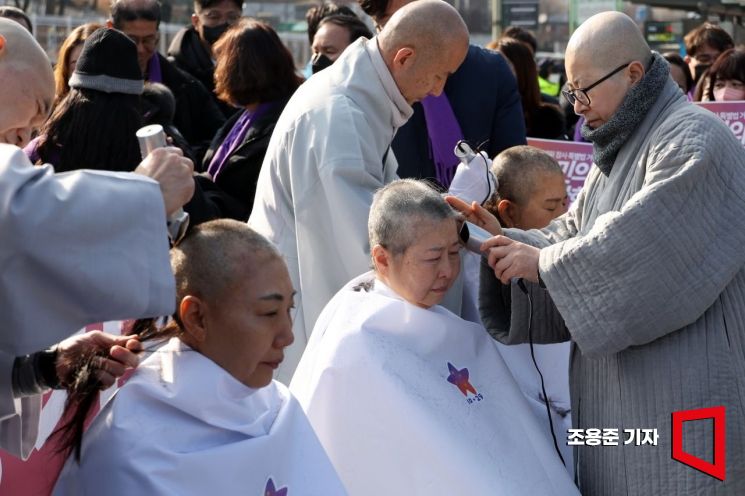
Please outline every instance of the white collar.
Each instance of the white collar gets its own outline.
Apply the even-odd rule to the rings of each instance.
[[[287,398],[273,381],[265,387],[256,390],[246,386],[213,361],[188,346],[177,338],[172,338],[144,361],[125,387],[137,387],[140,394],[150,397],[209,425],[255,437],[267,434]]]
[[[364,47],[369,56],[373,66],[388,96],[393,104],[393,124],[395,128],[399,128],[404,125],[413,114],[413,110],[401,93],[384,60],[379,48],[376,36],[370,40],[364,43]]]

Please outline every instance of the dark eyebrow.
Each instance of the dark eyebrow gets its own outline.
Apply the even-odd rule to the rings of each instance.
[[[278,293],[273,293],[259,297],[260,300],[284,301],[284,296]],[[297,292],[293,291],[290,298],[291,299],[295,296]]]

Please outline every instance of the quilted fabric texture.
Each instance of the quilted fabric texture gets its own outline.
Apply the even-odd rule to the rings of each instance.
[[[507,231],[510,237],[541,248],[539,268],[547,290],[529,284],[534,310],[532,322],[534,343],[574,340],[571,371],[572,414],[575,428],[658,429],[658,446],[628,444],[616,446],[579,446],[575,454],[580,491],[585,495],[710,494],[745,494],[745,151],[729,129],[714,115],[687,102],[670,80],[646,118],[619,153],[608,178],[594,167],[572,210],[541,231]],[[724,405],[726,409],[726,480],[722,482],[671,459],[671,413],[676,411]],[[501,285],[487,267],[481,269],[481,316],[490,333],[504,342],[527,342],[528,300],[519,289]],[[712,463],[713,459],[713,422],[709,421],[686,422],[683,432],[683,450]]]

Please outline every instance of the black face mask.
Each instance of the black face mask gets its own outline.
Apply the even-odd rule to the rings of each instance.
[[[711,64],[708,65],[700,64],[695,67],[694,72],[694,82],[697,83],[699,82],[705,71],[707,71],[711,66]]]
[[[315,74],[320,71],[328,67],[334,62],[325,55],[320,53],[316,53],[311,60],[311,65],[312,73]]]
[[[229,27],[228,23],[224,23],[214,27],[202,26],[203,35],[205,40],[212,46]]]

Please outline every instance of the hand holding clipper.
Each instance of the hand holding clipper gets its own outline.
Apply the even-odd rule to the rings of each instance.
[[[162,126],[156,124],[140,128],[136,133],[143,159],[149,155],[154,150],[160,148],[164,148],[168,146],[165,133]],[[185,234],[189,224],[189,216],[182,208],[178,208],[168,219],[167,224],[170,239],[173,244],[177,243]]]

